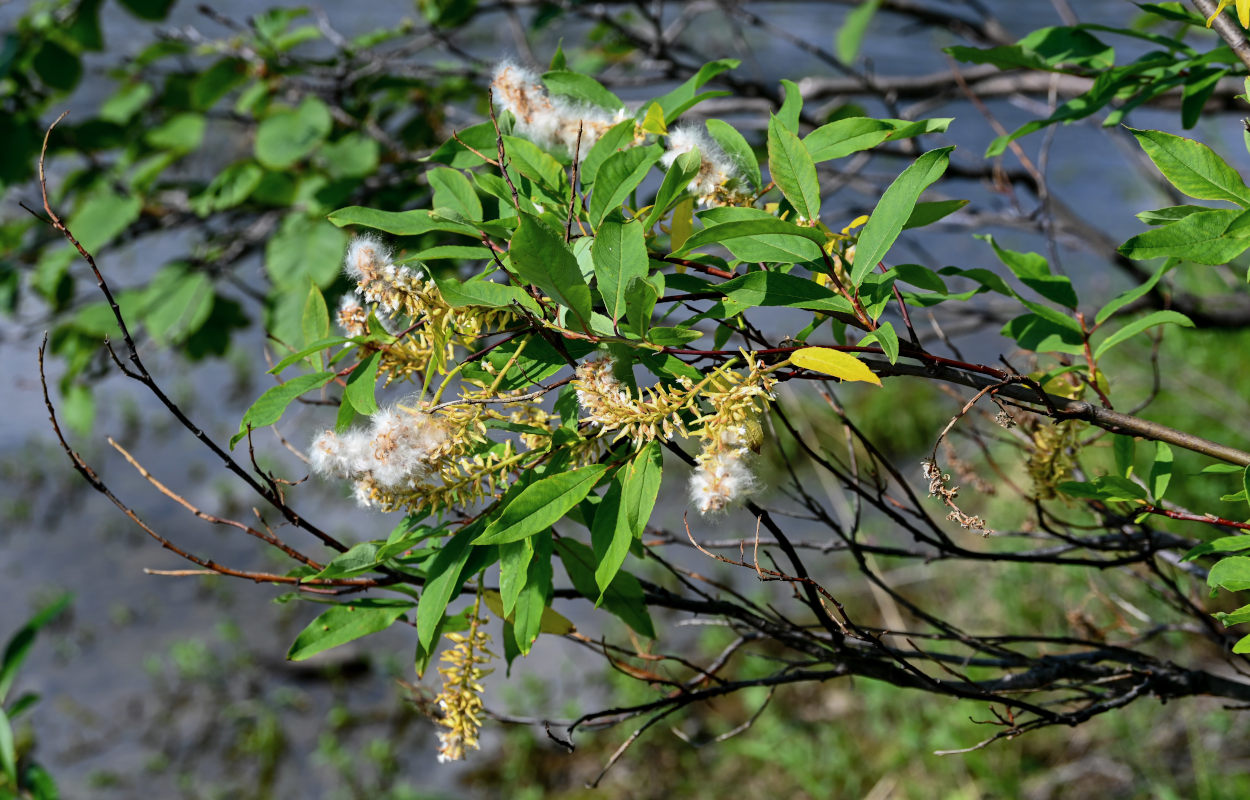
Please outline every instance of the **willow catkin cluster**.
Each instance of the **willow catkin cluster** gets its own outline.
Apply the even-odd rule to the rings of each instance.
[[[496,69],[492,86],[494,96],[503,108],[511,112],[516,120],[514,133],[547,149],[565,150],[570,154],[576,153],[579,160],[583,160],[590,149],[611,127],[627,118],[623,109],[614,114],[596,106],[549,95],[538,74],[508,62],[503,62]]]
[[[357,485],[356,496],[365,505],[373,504],[373,490],[394,492],[416,487],[439,469],[437,465],[457,448],[453,426],[443,418],[419,409],[397,406],[380,410],[372,416],[368,427],[349,430],[340,435],[328,429],[315,440],[310,451],[310,462],[313,470],[323,475],[355,480]]]
[[[464,759],[467,749],[480,749],[478,737],[483,710],[481,680],[489,672],[481,666],[488,663],[493,655],[487,648],[489,637],[482,627],[486,619],[479,612],[480,606],[475,602],[470,615],[470,628],[466,633],[452,632],[444,635],[454,645],[444,651],[440,659],[443,665],[438,670],[444,680],[436,701],[442,714],[437,723],[445,729],[439,733],[439,745],[438,762],[443,763]]]
[[[674,387],[656,386],[631,393],[614,374],[614,361],[607,357],[591,359],[579,366],[573,383],[583,414],[583,421],[598,428],[601,436],[615,432],[616,440],[629,439],[639,446],[657,438],[670,439],[676,434],[700,439],[702,446],[690,484],[691,499],[701,513],[720,511],[758,487],[749,465],[752,450],[758,450],[760,428],[758,418],[772,399],[771,390],[775,382],[769,371],[750,354],[745,354],[748,369],[745,375],[722,366],[697,383],[682,375]]]
[[[506,324],[512,317],[507,310],[473,307],[453,308],[446,302],[436,284],[408,266],[395,264],[389,249],[376,237],[363,235],[355,238],[349,246],[345,260],[345,273],[356,281],[355,297],[344,298],[339,309],[338,322],[348,336],[357,336],[366,333],[370,308],[376,309],[378,321],[393,334],[411,328],[406,335],[383,350],[380,373],[389,379],[422,374],[430,367],[441,370],[442,366],[455,358],[456,349],[470,347],[483,331],[494,325]],[[385,322],[398,319],[403,321],[402,329],[392,330]]]
[[[687,187],[703,206],[749,205],[754,199],[741,166],[731,158],[701,126],[683,125],[670,131],[667,138],[667,149],[661,161],[665,168],[671,167],[676,158],[685,153],[697,150],[700,157],[700,168]]]

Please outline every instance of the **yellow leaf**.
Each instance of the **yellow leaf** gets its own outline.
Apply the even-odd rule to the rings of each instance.
[[[809,347],[798,350],[791,354],[789,361],[793,365],[801,368],[819,372],[847,381],[867,382],[880,386],[881,381],[864,362],[850,354],[826,348]]]
[[[679,251],[692,234],[694,202],[692,198],[687,198],[678,203],[674,210],[671,227],[671,247],[673,252]],[[684,272],[684,268],[680,268],[678,272]]]
[[[663,111],[658,103],[653,102],[649,107],[644,117],[641,127],[645,132],[660,135],[667,135],[667,130]]]
[[[540,633],[563,635],[576,631],[573,623],[565,617],[552,609],[548,607],[543,609],[540,625]],[[488,608],[499,617],[503,618],[503,607],[501,595],[498,591],[488,590],[483,593],[483,598]],[[512,621],[510,616],[507,621]]]

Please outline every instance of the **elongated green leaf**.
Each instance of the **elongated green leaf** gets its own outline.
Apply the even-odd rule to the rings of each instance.
[[[1132,289],[1125,291],[1110,301],[1098,311],[1095,317],[1095,324],[1100,325],[1118,311],[1151,291],[1166,272],[1176,265],[1176,260],[1170,259],[1159,266],[1150,278]]]
[[[608,221],[599,226],[591,250],[598,290],[605,304],[607,315],[615,322],[625,315],[627,288],[632,280],[646,278],[649,267],[644,231],[646,224],[635,221],[625,224]]]
[[[478,279],[462,282],[451,276],[434,274],[434,279],[444,300],[454,308],[477,306],[492,308],[498,308],[516,304],[536,314],[540,313],[541,309],[531,296],[515,286]]]
[[[309,96],[294,110],[279,110],[261,122],[256,133],[255,151],[257,160],[269,169],[285,169],[308,155],[320,145],[332,128],[332,121],[329,109],[319,98]]]
[[[697,96],[700,88],[721,73],[736,68],[741,62],[736,59],[724,59],[710,62],[701,67],[696,74],[681,85],[664,95],[654,100],[663,110],[665,120],[670,124],[688,107]]]
[[[780,306],[849,313],[852,307],[846,299],[813,281],[796,276],[774,272],[752,272],[719,285],[715,289],[730,299],[745,306]]]
[[[528,654],[533,643],[544,627],[544,621],[553,592],[553,539],[550,531],[543,531],[525,542],[533,546],[533,555],[529,562],[526,580],[518,596],[513,617],[513,632],[519,651],[523,654]]]
[[[816,229],[799,226],[779,219],[766,219],[760,218],[728,222],[703,229],[690,237],[674,255],[683,255],[713,244],[723,244],[732,239],[744,237],[755,237],[767,234],[773,234],[803,238],[813,242],[818,245],[823,245],[826,239],[826,235]]]
[[[739,260],[751,262],[791,263],[805,263],[821,260],[821,249],[814,239],[795,235],[760,234],[752,236],[730,238],[722,244]],[[776,220],[772,215],[761,209],[726,206],[708,209],[699,215],[704,224],[709,228],[735,222],[751,220]]]
[[[786,129],[797,134],[799,127],[803,103],[802,94],[797,84],[790,80],[782,79],[780,82],[783,88],[783,102],[776,115],[777,121]]]
[[[481,524],[473,523],[464,527],[445,542],[426,568],[426,583],[418,601],[417,612],[418,639],[422,648],[428,652],[431,648],[435,634],[448,604],[463,582],[465,569],[473,552],[472,541],[481,530]]]
[[[592,549],[567,537],[556,541],[556,550],[574,586],[581,595],[593,601],[597,598],[603,607],[623,621],[636,632],[649,638],[655,638],[655,630],[647,609],[641,585],[636,577],[625,571],[619,571],[606,591],[601,592],[595,580],[595,559]]]
[[[575,257],[561,236],[534,217],[522,213],[520,224],[512,240],[510,254],[512,267],[521,279],[536,286],[552,298],[570,309],[578,319],[583,330],[589,330],[592,302],[590,289],[583,277]]]
[[[1175,324],[1184,327],[1194,327],[1193,322],[1187,317],[1179,312],[1168,310],[1161,310],[1133,321],[1109,336],[1098,345],[1094,352],[1095,359],[1099,358],[1110,349],[1147,329],[1156,325],[1167,324]]]
[[[1250,549],[1250,535],[1242,535],[1222,537],[1200,544],[1186,553],[1182,560],[1187,561],[1193,560],[1201,556],[1216,552],[1237,552]],[[1242,468],[1238,467],[1237,472],[1243,472]]]
[[[584,499],[606,469],[606,465],[594,464],[566,472],[545,476],[529,484],[501,509],[480,537],[474,541],[474,545],[501,544],[521,540],[548,528]]]
[[[1250,209],[1250,190],[1237,172],[1209,147],[1196,141],[1160,131],[1129,129],[1147,154],[1168,180],[1182,193],[1200,199],[1229,201]]]
[[[1044,257],[1037,253],[1013,251],[999,246],[991,234],[981,237],[990,244],[999,258],[1023,284],[1049,300],[1072,309],[1076,308],[1078,299],[1070,281],[1066,276],[1052,274],[1048,263]]]
[[[428,210],[422,209],[400,212],[391,212],[356,206],[350,206],[335,211],[328,215],[328,220],[337,226],[356,225],[397,235],[416,235],[439,229],[436,223],[432,221]]]
[[[651,210],[642,223],[643,230],[648,231],[660,220],[681,194],[685,192],[690,182],[699,172],[701,165],[701,156],[696,149],[678,155],[666,173]]]
[[[16,748],[12,728],[8,717],[3,708],[0,708],[0,769],[6,777],[6,783],[10,786],[16,787],[18,785]]]
[[[600,107],[610,111],[616,111],[625,107],[621,100],[596,80],[586,75],[566,70],[553,70],[543,74],[542,79],[550,94],[568,96]]]
[[[32,616],[7,642],[3,654],[0,658],[0,704],[4,701],[16,678],[17,673],[28,654],[39,631],[54,620],[66,609],[74,597],[70,593],[63,593],[51,603]]]
[[[317,617],[296,637],[287,655],[288,660],[301,661],[321,652],[344,644],[367,635],[385,630],[406,612],[413,608],[412,601],[399,598],[363,598],[347,603],[334,606]]]
[[[923,202],[917,204],[904,226],[904,230],[922,227],[932,224],[961,209],[968,204],[968,200],[959,199],[954,200]]]
[[[769,166],[772,177],[784,195],[803,220],[814,221],[819,219],[821,200],[819,183],[814,162],[798,136],[775,116],[770,118],[767,140]]]
[[[601,593],[608,588],[623,564],[631,543],[641,537],[655,504],[660,485],[663,459],[659,443],[653,441],[639,451],[629,463],[618,471],[596,513],[591,531],[593,550],[596,559],[595,580]]]
[[[603,163],[596,176],[589,211],[591,223],[597,227],[610,212],[621,207],[628,199],[663,153],[663,149],[658,144],[645,147],[635,147],[610,155]]]
[[[1151,229],[1131,238],[1118,249],[1121,254],[1136,260],[1170,256],[1201,264],[1223,265],[1250,247],[1250,212],[1219,209],[1192,213],[1172,223]]]
[[[1250,604],[1239,608],[1232,612],[1216,612],[1213,616],[1227,627],[1238,624],[1250,622]]]
[[[858,239],[852,269],[852,282],[857,288],[866,275],[882,261],[896,240],[913,211],[921,194],[946,171],[952,146],[926,152],[904,171],[885,191]]]
[[[288,406],[298,397],[309,391],[319,388],[335,378],[335,372],[321,372],[314,374],[299,376],[269,389],[260,396],[245,413],[241,421],[239,433],[232,437],[230,443],[231,449],[241,439],[246,437],[249,426],[254,430],[276,423],[282,416]]]
[[[531,538],[521,540],[500,545],[500,590],[502,617],[512,617],[517,601],[525,585],[528,575],[530,563],[534,555],[534,546]]]
[[[357,412],[363,415],[372,415],[378,410],[378,406],[375,395],[378,372],[381,360],[381,351],[369,355],[349,375],[344,393],[345,400],[350,403]]]
[[[1170,446],[1161,441],[1156,441],[1156,447],[1155,458],[1149,473],[1149,484],[1152,497],[1156,503],[1162,500],[1168,488],[1173,472],[1173,454]]]
[[[1114,50],[1086,31],[1075,27],[1048,27],[1032,32],[1017,44],[986,49],[979,49],[959,46],[947,48],[946,52],[958,60],[973,63],[990,63],[1005,69],[1024,68],[1028,69],[1049,70],[1066,64],[1104,69],[1114,66],[1115,60]]]
[[[293,364],[298,363],[310,355],[338,345],[359,340],[350,337],[338,336],[331,336],[311,342],[306,346],[288,355],[268,370],[269,374],[277,375]]]
[[[854,62],[858,53],[868,26],[881,4],[881,0],[865,0],[848,14],[835,34],[835,51],[840,61],[848,65]]]
[[[760,189],[763,184],[759,163],[751,147],[741,133],[733,126],[719,119],[710,119],[705,122],[708,132],[737,168],[748,180],[753,188]]]
[[[615,125],[605,132],[589,150],[580,166],[580,178],[583,186],[593,185],[596,181],[599,168],[611,156],[632,146],[634,137],[636,124],[634,120],[628,119]]]

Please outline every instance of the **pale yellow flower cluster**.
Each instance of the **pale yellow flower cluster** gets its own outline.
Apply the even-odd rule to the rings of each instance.
[[[606,357],[591,359],[579,366],[573,383],[584,415],[582,421],[599,428],[600,435],[616,432],[615,440],[626,438],[639,445],[658,438],[671,439],[674,434],[701,439],[703,445],[690,486],[691,496],[701,513],[719,511],[756,488],[756,482],[748,466],[751,449],[758,450],[759,416],[773,398],[771,392],[775,380],[750,352],[744,355],[748,370],[745,376],[724,366],[715,370],[697,384],[687,377],[679,378],[677,387],[658,386],[639,390],[635,397],[613,374],[614,362]]]
[[[442,715],[437,723],[447,730],[438,733],[440,742],[438,761],[444,763],[463,759],[467,749],[479,749],[478,735],[483,710],[482,695],[484,688],[480,681],[489,672],[480,666],[488,663],[493,655],[487,648],[489,637],[482,628],[485,618],[479,615],[479,606],[475,604],[471,617],[470,628],[467,633],[449,633],[444,635],[454,646],[444,651],[440,659],[445,665],[438,670],[443,677],[443,685],[436,699]]]

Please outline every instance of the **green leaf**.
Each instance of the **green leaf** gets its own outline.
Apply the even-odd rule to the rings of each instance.
[[[286,656],[290,661],[302,661],[318,653],[337,647],[364,636],[385,630],[414,605],[411,601],[398,598],[363,598],[334,606],[317,617],[296,637]]]
[[[335,578],[356,574],[376,567],[381,561],[378,555],[380,548],[376,542],[362,542],[354,545],[345,552],[334,557],[322,570],[312,577],[320,579]]]
[[[352,405],[355,411],[363,415],[371,415],[377,412],[378,406],[375,395],[378,372],[382,355],[380,351],[376,351],[367,356],[349,375],[344,393],[344,400]]]
[[[799,127],[803,101],[802,95],[797,84],[790,80],[782,79],[780,82],[783,88],[783,102],[776,115],[777,120],[785,129],[797,134]]]
[[[1166,256],[1172,256],[1200,264],[1223,265],[1250,247],[1250,212],[1220,209],[1192,213],[1172,223],[1146,231],[1131,238],[1117,250],[1134,261]]]
[[[621,619],[636,632],[649,638],[655,638],[654,626],[648,613],[641,585],[634,576],[624,571],[619,571],[606,591],[601,592],[595,580],[595,558],[592,550],[585,545],[567,538],[561,538],[556,543],[556,549],[574,586],[580,594],[593,601],[596,597],[604,608]]]
[[[444,300],[454,308],[477,306],[491,308],[500,308],[515,304],[525,308],[536,315],[542,310],[531,296],[517,287],[481,279],[472,279],[462,283],[453,277],[436,274],[433,277]]]
[[[665,119],[670,125],[679,116],[682,111],[690,107],[696,99],[700,88],[717,76],[724,72],[738,67],[741,62],[736,59],[724,59],[710,62],[702,66],[695,75],[673,90],[654,100],[663,110]]]
[[[848,65],[854,62],[858,53],[868,26],[879,8],[882,0],[865,0],[847,15],[835,35],[835,52],[839,60]]]
[[[1024,349],[1036,352],[1060,352],[1072,354],[1084,354],[1084,338],[1081,332],[1070,325],[1037,313],[1029,313],[1017,317],[1008,322],[1001,331],[1002,335],[1014,340]]]
[[[753,150],[741,133],[733,126],[719,119],[708,119],[706,123],[707,131],[730,159],[756,190],[762,188],[763,183],[760,166]]]
[[[18,787],[17,764],[17,755],[13,732],[9,719],[3,708],[0,708],[0,769],[6,777],[7,786]],[[12,797],[17,798],[16,793]]]
[[[814,241],[824,236],[810,237],[802,234],[803,228],[788,228],[786,234],[760,234],[752,236],[731,238],[723,243],[736,259],[751,262],[789,263],[804,263],[822,260],[820,246]],[[777,219],[763,209],[733,207],[727,206],[708,209],[700,213],[700,220],[709,228],[725,224],[753,220],[767,220],[769,225]]]
[[[613,112],[624,108],[624,103],[615,95],[594,79],[586,75],[566,70],[552,70],[542,75],[542,79],[550,94],[569,96]]]
[[[717,224],[699,231],[687,239],[679,250],[674,251],[673,255],[681,256],[713,244],[725,244],[730,240],[745,237],[756,237],[767,234],[797,237],[811,241],[818,246],[823,245],[826,239],[825,234],[816,229],[796,225],[779,219],[762,217],[757,219],[744,219]]]
[[[120,4],[138,18],[148,21],[160,21],[165,19],[176,0],[119,0]]]
[[[1062,65],[1084,66],[1096,69],[1107,69],[1115,65],[1115,50],[1078,27],[1049,27],[1034,31],[1016,44],[985,49],[965,47],[950,47],[944,50],[957,60],[982,64],[993,64],[1003,69],[1023,68],[1050,71]]]
[[[536,286],[550,297],[568,308],[578,319],[583,330],[588,330],[591,316],[592,297],[590,289],[583,278],[575,257],[561,236],[535,217],[522,213],[520,223],[512,241],[509,255],[512,268],[522,280]]]
[[[615,322],[625,315],[627,287],[636,278],[646,278],[649,267],[644,231],[646,224],[635,221],[625,224],[609,221],[601,224],[596,232],[591,250],[598,290],[604,301],[607,315]]]
[[[689,184],[698,173],[701,167],[701,156],[696,149],[678,155],[666,173],[651,210],[642,223],[643,231],[649,231],[660,220],[676,200],[686,191]]]
[[[175,263],[166,266],[156,274],[143,294],[141,317],[148,331],[156,341],[167,344],[182,342],[197,331],[209,318],[214,302],[212,279],[205,272],[193,271],[184,263]]]
[[[1105,339],[1095,348],[1094,355],[1096,360],[1112,348],[1151,327],[1163,324],[1175,324],[1184,327],[1194,327],[1193,322],[1187,317],[1179,312],[1168,310],[1154,312],[1144,317],[1135,320],[1112,334]]]
[[[594,180],[589,212],[591,224],[597,228],[609,212],[621,207],[663,154],[663,150],[658,144],[644,147],[634,147],[608,156],[599,169]]]
[[[1053,275],[1045,258],[1039,254],[1030,252],[1018,252],[1000,247],[991,234],[977,237],[987,241],[1001,260],[1024,285],[1029,287],[1048,300],[1073,309],[1077,307],[1078,299],[1070,281],[1066,276]]]
[[[646,336],[651,326],[651,321],[655,306],[663,290],[658,290],[650,281],[635,277],[628,285],[626,292],[626,313],[628,320],[628,326],[633,333],[640,337]]]
[[[551,531],[544,531],[524,542],[533,547],[533,555],[530,560],[524,585],[518,596],[513,617],[513,630],[517,646],[522,654],[528,654],[533,643],[541,631],[558,632],[558,628],[552,627],[553,620],[549,618],[554,613],[548,608],[553,591],[553,544]]]
[[[1188,204],[1141,212],[1135,215],[1139,220],[1148,225],[1163,225],[1183,218],[1193,213],[1212,210],[1204,206],[1192,205]]]
[[[377,170],[380,157],[380,147],[377,141],[362,133],[351,132],[334,141],[323,146],[318,153],[318,161],[323,164],[328,174],[333,178],[340,179],[369,177]]]
[[[841,296],[811,280],[792,275],[775,272],[752,272],[719,285],[715,288],[726,297],[745,306],[778,306],[850,313],[851,309],[850,303]]]
[[[500,592],[503,617],[512,617],[517,601],[524,587],[528,576],[529,566],[534,554],[533,537],[500,545]]]
[[[875,342],[879,345],[891,364],[896,364],[899,356],[899,342],[898,335],[891,322],[882,322],[877,329],[864,337],[859,344],[864,345]]]
[[[1171,448],[1165,443],[1161,441],[1156,441],[1155,458],[1150,470],[1148,483],[1151,495],[1156,503],[1162,500],[1166,492],[1173,474],[1173,454]]]
[[[436,208],[450,208],[469,220],[479,221],[483,220],[483,211],[481,203],[472,185],[462,172],[448,167],[437,167],[427,171],[426,176],[433,191],[433,203]]]
[[[631,461],[617,472],[596,512],[591,530],[593,550],[596,559],[595,580],[601,593],[608,588],[619,571],[633,541],[640,538],[650,517],[658,495],[662,471],[662,452],[658,442],[652,441],[640,450]]]
[[[272,114],[260,123],[256,132],[255,152],[257,160],[269,169],[282,170],[290,167],[316,150],[332,129],[331,115],[325,103],[315,97],[306,97],[296,109],[282,109]]]
[[[308,392],[321,387],[335,378],[335,372],[322,372],[300,376],[266,390],[245,413],[241,421],[239,432],[230,439],[231,450],[239,440],[246,437],[249,426],[254,430],[276,423],[282,416],[288,406],[297,398]]]
[[[925,202],[917,203],[912,213],[909,217],[903,228],[905,230],[927,226],[936,222],[966,206],[970,201],[958,199],[952,200]]]
[[[819,182],[813,160],[797,135],[783,124],[778,117],[774,116],[770,118],[767,138],[767,145],[770,171],[773,179],[786,198],[796,210],[802,220],[811,221],[819,220],[821,199]]]
[[[324,297],[318,287],[310,282],[308,295],[304,307],[301,323],[305,345],[322,340],[328,337],[330,328],[329,314]]]
[[[1098,311],[1095,317],[1095,324],[1100,325],[1121,309],[1132,303],[1152,290],[1166,272],[1176,265],[1176,260],[1169,260],[1160,265],[1151,277],[1137,286],[1122,293],[1110,301]]]
[[[328,287],[339,275],[347,241],[345,233],[323,220],[295,212],[286,216],[279,228],[267,241],[265,247],[265,270],[276,287],[301,293],[309,280],[321,287]]]
[[[31,61],[31,66],[45,86],[58,92],[68,92],[73,90],[81,79],[83,71],[81,59],[77,55],[53,40],[45,38]]]
[[[630,118],[610,127],[590,149],[580,167],[580,179],[583,186],[593,185],[596,181],[599,168],[608,158],[633,146],[636,122]]]
[[[192,207],[198,216],[205,217],[212,213],[235,207],[244,202],[260,184],[264,174],[262,169],[255,163],[248,161],[231,165],[218,174],[201,193],[191,200]]]
[[[155,148],[184,153],[197,149],[202,143],[206,125],[205,117],[198,113],[187,112],[175,115],[159,126],[148,131],[144,136],[145,142]]]
[[[475,522],[463,527],[453,536],[445,542],[426,568],[426,582],[419,599],[417,609],[417,620],[418,639],[422,648],[429,652],[437,628],[443,617],[446,607],[467,577],[465,573],[474,549],[471,545],[472,539],[481,531],[481,525]]]
[[[608,467],[601,464],[593,464],[573,470],[544,476],[527,485],[499,510],[484,532],[473,544],[477,545],[500,544],[521,540],[548,528],[584,499]]]
[[[53,621],[68,607],[73,598],[71,593],[63,593],[36,613],[19,629],[11,637],[6,644],[3,655],[0,659],[0,704],[6,698],[16,678],[17,673],[29,653],[40,630]]]
[[[1191,561],[1201,556],[1215,552],[1235,552],[1250,549],[1250,535],[1241,535],[1222,537],[1200,544],[1186,553],[1182,560]],[[1242,470],[1239,466],[1236,471],[1241,472]]]
[[[1186,195],[1200,199],[1229,201],[1250,209],[1250,192],[1238,173],[1210,148],[1196,141],[1160,131],[1129,129],[1154,163],[1173,186]]]
[[[851,279],[857,288],[866,275],[883,260],[910,217],[922,192],[946,171],[952,146],[926,152],[911,165],[886,189],[857,241]]]
[[[1227,627],[1241,623],[1250,622],[1250,604],[1239,608],[1232,612],[1216,612],[1213,616]]]
[[[1213,588],[1218,587],[1230,591],[1242,591],[1250,589],[1250,557],[1242,556],[1230,556],[1221,560],[1214,565],[1207,576],[1207,585]]]

